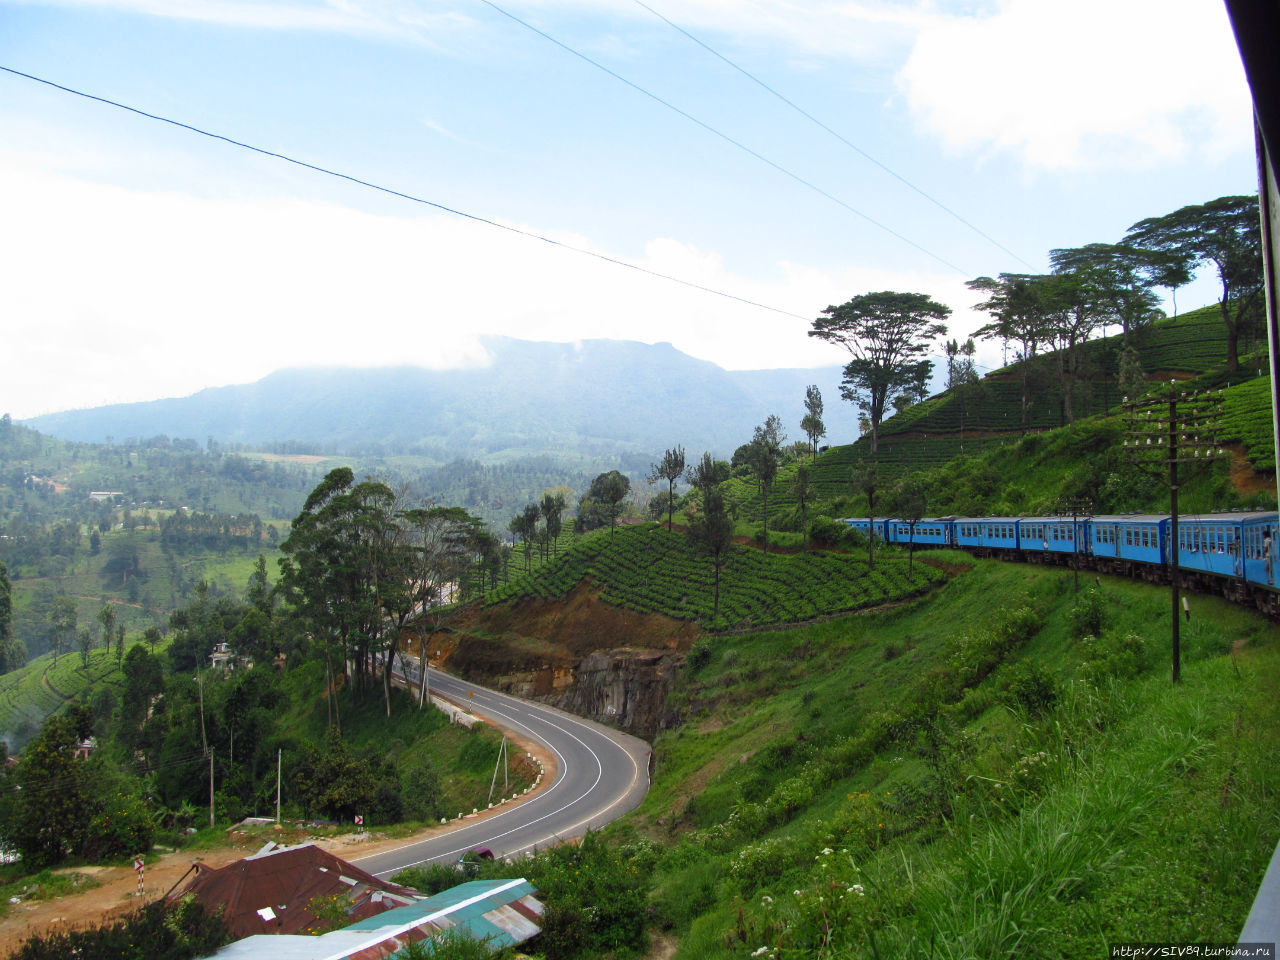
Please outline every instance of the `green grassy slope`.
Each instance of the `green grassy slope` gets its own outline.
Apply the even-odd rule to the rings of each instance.
[[[897,609],[796,629],[723,640],[678,693],[688,722],[657,740],[655,786],[619,837],[650,836],[662,847],[647,887],[651,908],[681,945],[676,957],[811,956],[1097,957],[1109,942],[1128,940],[1234,940],[1280,831],[1280,706],[1272,693],[1280,677],[1280,646],[1274,626],[1217,600],[1197,598],[1184,633],[1184,683],[1169,684],[1167,592],[1105,577],[1095,597],[1074,598],[1068,572],[967,559],[974,567],[937,593]],[[1085,626],[1099,627],[1100,639],[1082,639]]]

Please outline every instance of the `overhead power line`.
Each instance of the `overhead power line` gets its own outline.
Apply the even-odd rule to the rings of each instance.
[[[756,76],[656,10],[640,0],[633,0],[636,4],[680,33],[699,46],[762,88],[852,150],[924,198],[1005,253],[1032,269],[1037,269],[1031,264],[968,220],[842,135]]]
[[[823,197],[965,277],[972,275],[943,257],[897,231],[732,137],[634,82],[503,8],[491,0],[479,0],[485,5],[636,91],[654,101]]]
[[[525,230],[334,170],[209,131],[193,125],[73,88],[5,66],[0,64],[1,71],[46,85],[57,90],[120,109],[153,120],[169,124],[194,133],[319,173],[442,211],[468,220],[557,247],[692,289],[792,318],[811,322],[812,318],[783,309],[670,275],[594,251],[568,244],[531,231]]]

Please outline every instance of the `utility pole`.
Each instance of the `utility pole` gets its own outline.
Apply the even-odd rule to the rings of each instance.
[[[203,699],[203,687],[201,677],[197,669],[195,677],[198,687],[202,742],[203,752],[208,753],[208,746],[206,734]]]
[[[280,821],[281,795],[281,768],[282,748],[278,748],[277,753],[277,783],[276,812],[275,821],[278,825]]]
[[[209,826],[213,829],[215,822],[214,793],[214,753],[209,751]]]
[[[1072,520],[1071,533],[1073,560],[1073,593],[1078,594],[1080,557],[1081,548],[1080,541],[1079,517],[1083,515],[1088,516],[1092,514],[1092,503],[1088,498],[1080,497],[1066,497],[1059,501],[1059,514],[1064,515],[1069,512]]]
[[[1218,438],[1221,427],[1218,418],[1223,391],[1179,394],[1171,380],[1167,396],[1150,396],[1137,401],[1123,400],[1128,423],[1124,443],[1134,465],[1170,488],[1170,523],[1167,552],[1171,589],[1171,620],[1172,682],[1180,683],[1180,648],[1179,491],[1181,484],[1207,469],[1216,457],[1224,453]]]

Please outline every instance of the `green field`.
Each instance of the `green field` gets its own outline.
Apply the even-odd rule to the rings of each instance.
[[[737,629],[806,620],[865,608],[912,595],[946,578],[938,569],[916,562],[909,580],[906,557],[882,557],[870,571],[865,556],[822,552],[770,554],[751,548],[732,548],[720,577],[720,616],[713,616],[715,574],[709,560],[699,554],[685,535],[651,522],[585,537],[533,576],[518,578],[486,596],[488,606],[528,597],[563,598],[584,580],[600,586],[602,600],[618,607],[694,621],[711,630]]]

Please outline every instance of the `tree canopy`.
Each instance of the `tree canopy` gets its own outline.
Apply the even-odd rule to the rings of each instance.
[[[1263,272],[1257,196],[1225,196],[1200,205],[1189,205],[1163,216],[1144,219],[1130,227],[1125,242],[1136,248],[1165,256],[1161,285],[1168,285],[1168,278],[1188,275],[1198,264],[1213,263],[1221,288],[1220,307],[1222,319],[1227,331],[1227,369],[1233,372],[1238,369],[1239,336],[1248,325],[1260,319],[1263,294]]]
[[[681,444],[676,447],[666,450],[661,461],[651,466],[651,471],[647,479],[651,484],[663,479],[668,482],[667,503],[668,529],[671,529],[675,498],[674,489],[676,482],[682,478],[686,465],[685,450]]]
[[[926,294],[882,291],[858,295],[840,306],[828,306],[815,321],[809,335],[844,347],[854,357],[845,367],[841,391],[844,398],[856,403],[867,415],[871,429],[871,453],[876,453],[878,430],[887,405],[894,395],[903,392],[923,392],[933,365],[926,357],[930,344],[948,331],[943,321],[951,314],[950,308],[931,299]]]

